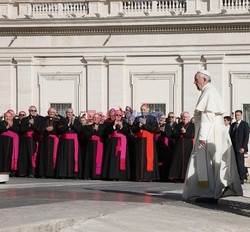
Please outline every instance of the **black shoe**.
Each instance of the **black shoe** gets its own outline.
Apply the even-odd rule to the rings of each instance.
[[[11,177],[15,177],[16,176],[16,172],[10,172],[9,176]]]
[[[203,203],[216,204],[218,203],[218,199],[210,198],[197,198],[195,201],[199,203]]]

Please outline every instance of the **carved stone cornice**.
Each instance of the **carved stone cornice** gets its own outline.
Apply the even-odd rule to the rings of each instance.
[[[174,34],[207,33],[221,33],[244,32],[250,32],[250,24],[237,24],[231,25],[185,25],[167,26],[169,25],[163,26],[152,25],[133,27],[128,26],[118,27],[93,27],[89,28],[85,27],[80,27],[74,28],[69,27],[63,28],[65,27],[51,28],[14,28],[16,27],[8,28],[0,28],[0,36],[26,35],[26,36],[49,35],[91,35],[114,34],[166,34],[164,33],[170,34]]]
[[[123,65],[125,60],[125,56],[106,56],[105,58],[109,64],[110,65]]]
[[[200,62],[201,56],[199,55],[181,55],[180,58],[184,64],[198,64],[196,63]]]
[[[12,60],[12,58],[8,57],[0,57],[0,66],[4,66],[7,65],[7,66],[11,64]]]
[[[145,20],[136,18],[134,22],[132,18],[119,21],[117,18],[107,19],[103,19],[103,21],[91,19],[86,20],[77,20],[73,21],[69,20],[56,20],[52,21],[46,20],[16,20],[18,21],[12,20],[4,21],[4,23],[0,22],[0,36],[4,36],[23,35],[27,36],[48,35],[100,35],[115,34],[119,35],[126,34],[176,34],[219,33],[250,32],[250,19],[239,15],[239,20],[233,19],[231,17],[227,18],[222,18],[212,16],[214,17],[209,18],[199,19],[190,17],[176,18],[174,22],[174,18],[163,18],[159,17],[157,21],[155,18]]]
[[[30,66],[32,62],[33,58],[31,57],[14,57],[14,59],[18,65],[26,66]]]
[[[96,65],[98,66],[103,63],[104,57],[102,56],[84,56],[84,59],[87,63],[87,65]]]
[[[206,63],[217,63],[215,64],[223,63],[223,61],[225,57],[225,55],[221,54],[203,54],[203,57],[206,61]]]

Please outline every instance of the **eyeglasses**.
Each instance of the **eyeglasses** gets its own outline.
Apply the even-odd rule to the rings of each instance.
[[[174,118],[174,116],[168,116],[168,118]]]
[[[37,110],[30,110],[30,112],[37,112]]]
[[[123,115],[117,114],[115,115],[117,116],[121,116]]]
[[[25,114],[19,114],[19,116],[25,116]]]

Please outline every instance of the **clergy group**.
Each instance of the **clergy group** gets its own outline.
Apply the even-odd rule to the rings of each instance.
[[[188,112],[182,112],[178,121],[173,112],[169,112],[167,116],[160,112],[149,113],[149,108],[147,104],[143,104],[140,109],[140,115],[136,116],[131,107],[124,109],[110,109],[107,116],[97,113],[75,116],[72,108],[67,108],[65,116],[58,115],[56,109],[52,107],[48,109],[47,116],[39,115],[36,106],[30,106],[26,115],[25,111],[21,111],[16,116],[12,109],[4,113],[0,122],[0,172],[8,173],[12,176],[22,177],[55,178],[97,179],[112,180],[151,181],[161,181],[184,182],[189,158],[192,150],[195,130],[194,125]]]

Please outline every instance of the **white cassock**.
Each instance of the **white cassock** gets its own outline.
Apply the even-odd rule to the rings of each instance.
[[[224,120],[223,116],[224,112],[224,106],[221,98],[214,86],[209,83],[203,87],[201,94],[196,106],[194,114],[195,124],[195,140],[193,149],[190,158],[187,170],[185,183],[183,193],[183,198],[186,199],[193,197],[205,197],[217,199],[223,196],[236,195],[243,195],[242,189],[237,169],[234,152],[229,134],[224,124]],[[206,140],[207,142],[206,147],[199,147],[199,140]],[[224,191],[225,187],[228,187],[228,191]]]

